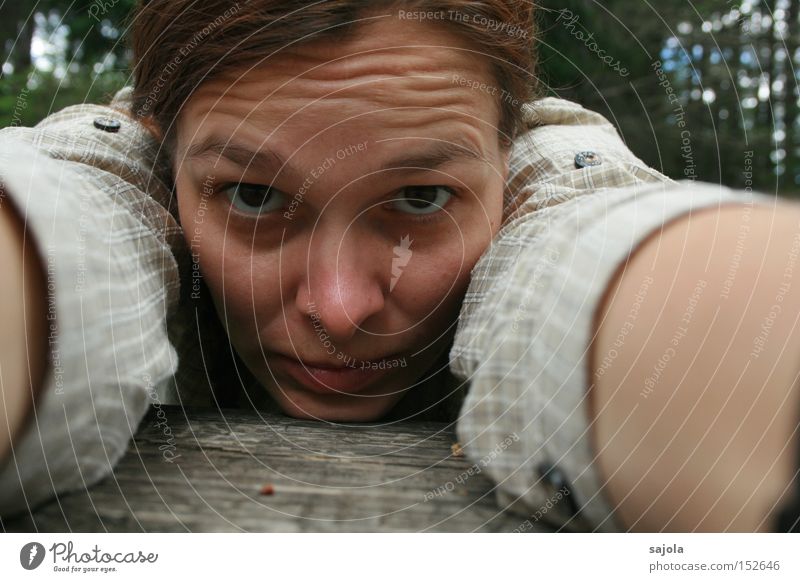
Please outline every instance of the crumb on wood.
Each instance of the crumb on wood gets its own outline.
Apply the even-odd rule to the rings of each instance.
[[[262,486],[260,490],[260,494],[263,495],[273,495],[274,493],[274,487],[271,483],[267,483]]]
[[[460,443],[456,442],[451,445],[451,451],[453,456],[456,457],[463,457],[464,453],[462,447]]]

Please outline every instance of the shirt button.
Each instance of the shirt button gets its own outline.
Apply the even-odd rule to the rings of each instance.
[[[602,164],[602,160],[599,154],[595,153],[597,152],[590,151],[579,152],[575,157],[575,165],[577,169],[588,167],[598,166]]]
[[[121,127],[121,123],[117,119],[102,117],[97,117],[93,123],[95,128],[111,133],[117,133]]]

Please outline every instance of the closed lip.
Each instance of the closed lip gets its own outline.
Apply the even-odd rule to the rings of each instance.
[[[278,353],[274,353],[274,359],[278,369],[285,372],[300,384],[314,392],[321,394],[356,394],[373,385],[388,372],[388,368],[381,369],[374,365],[382,361],[395,359],[394,355],[369,360],[349,359],[350,365],[343,361],[334,363],[328,362],[311,362],[307,360],[300,360]]]
[[[363,362],[367,365],[382,361],[395,359],[395,355],[373,358],[367,358],[363,359],[349,356],[345,359],[333,362],[329,361],[314,361],[306,359],[300,359],[283,354],[279,352],[275,352],[276,356],[299,363],[308,367],[320,369],[332,369],[334,370],[347,368],[352,369],[353,365],[348,365],[345,361],[355,362],[360,366]]]

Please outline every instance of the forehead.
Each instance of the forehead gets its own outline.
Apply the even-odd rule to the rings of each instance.
[[[201,86],[191,97],[179,118],[178,129],[179,142],[196,141],[210,132],[280,143],[290,141],[293,148],[312,141],[340,144],[345,134],[377,138],[390,134],[398,138],[424,135],[446,139],[458,135],[479,145],[489,139],[496,139],[499,119],[498,96],[501,89],[494,86],[487,59],[471,50],[458,36],[437,25],[387,19],[361,27],[353,39],[343,43],[328,40],[281,51],[249,69],[219,76]]]

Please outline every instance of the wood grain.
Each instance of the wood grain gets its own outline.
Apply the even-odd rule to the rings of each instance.
[[[412,532],[435,531],[462,532],[499,532],[515,530],[527,519],[523,516],[503,512],[496,506],[491,482],[480,473],[465,477],[472,465],[466,457],[453,456],[454,431],[451,425],[427,422],[402,422],[391,424],[334,424],[292,419],[284,416],[237,410],[189,409],[164,405],[160,427],[154,412],[146,418],[113,475],[88,490],[65,495],[26,516],[2,523],[4,531],[212,532],[227,531],[268,532]],[[273,494],[261,495],[265,483],[273,485]],[[546,526],[537,524],[538,531],[547,531]]]

